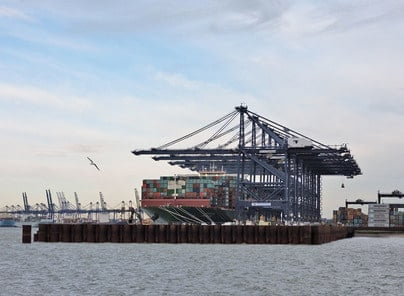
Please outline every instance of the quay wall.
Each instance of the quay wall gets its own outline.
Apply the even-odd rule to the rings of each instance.
[[[352,237],[354,230],[348,227],[324,225],[290,226],[264,226],[242,225],[209,225],[189,224],[185,225],[173,224],[166,225],[162,224],[158,225],[118,224],[40,224],[38,230],[34,235],[34,241],[43,242],[74,242],[103,243],[107,242],[114,243],[180,243],[203,244],[322,244],[345,238]]]

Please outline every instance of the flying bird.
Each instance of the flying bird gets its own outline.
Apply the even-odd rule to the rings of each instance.
[[[90,161],[90,165],[94,165],[96,169],[100,171],[100,170],[96,163],[94,163],[94,161],[88,157],[86,158]]]

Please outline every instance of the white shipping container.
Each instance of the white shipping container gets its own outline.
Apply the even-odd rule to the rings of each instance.
[[[388,212],[389,210],[388,206],[387,208],[369,208],[369,212]]]
[[[369,219],[370,219],[377,216],[377,217],[381,216],[386,217],[388,218],[389,216],[390,206],[387,204],[370,204],[368,208],[368,213]]]
[[[389,214],[383,213],[369,213],[368,217],[370,218],[379,219],[387,219],[389,218]]]
[[[389,219],[371,219],[371,223],[389,223]]]
[[[177,182],[173,181],[169,181],[168,184],[167,189],[172,189],[170,190],[177,189],[182,189],[182,186]]]
[[[388,227],[390,226],[389,223],[373,223],[369,222],[368,225],[368,227]]]
[[[389,204],[369,204],[369,210],[374,209],[389,209],[390,205],[389,207]]]
[[[369,208],[368,213],[389,213],[390,209],[389,211],[389,208],[385,209],[370,209]]]
[[[389,227],[390,221],[389,216],[390,206],[387,204],[370,204],[368,208],[368,226],[371,227]]]

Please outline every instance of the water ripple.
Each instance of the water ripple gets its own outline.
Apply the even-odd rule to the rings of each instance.
[[[142,244],[102,244],[34,243],[30,245],[21,245],[21,229],[0,229],[0,258],[1,262],[0,295],[189,295],[328,295],[403,295],[404,271],[404,237],[375,238],[354,238],[318,246],[292,245],[234,245]]]

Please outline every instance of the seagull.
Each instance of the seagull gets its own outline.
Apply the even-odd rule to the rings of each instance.
[[[90,165],[94,165],[96,168],[96,169],[100,171],[100,170],[96,163],[94,163],[94,161],[88,157],[87,157],[90,162]]]

